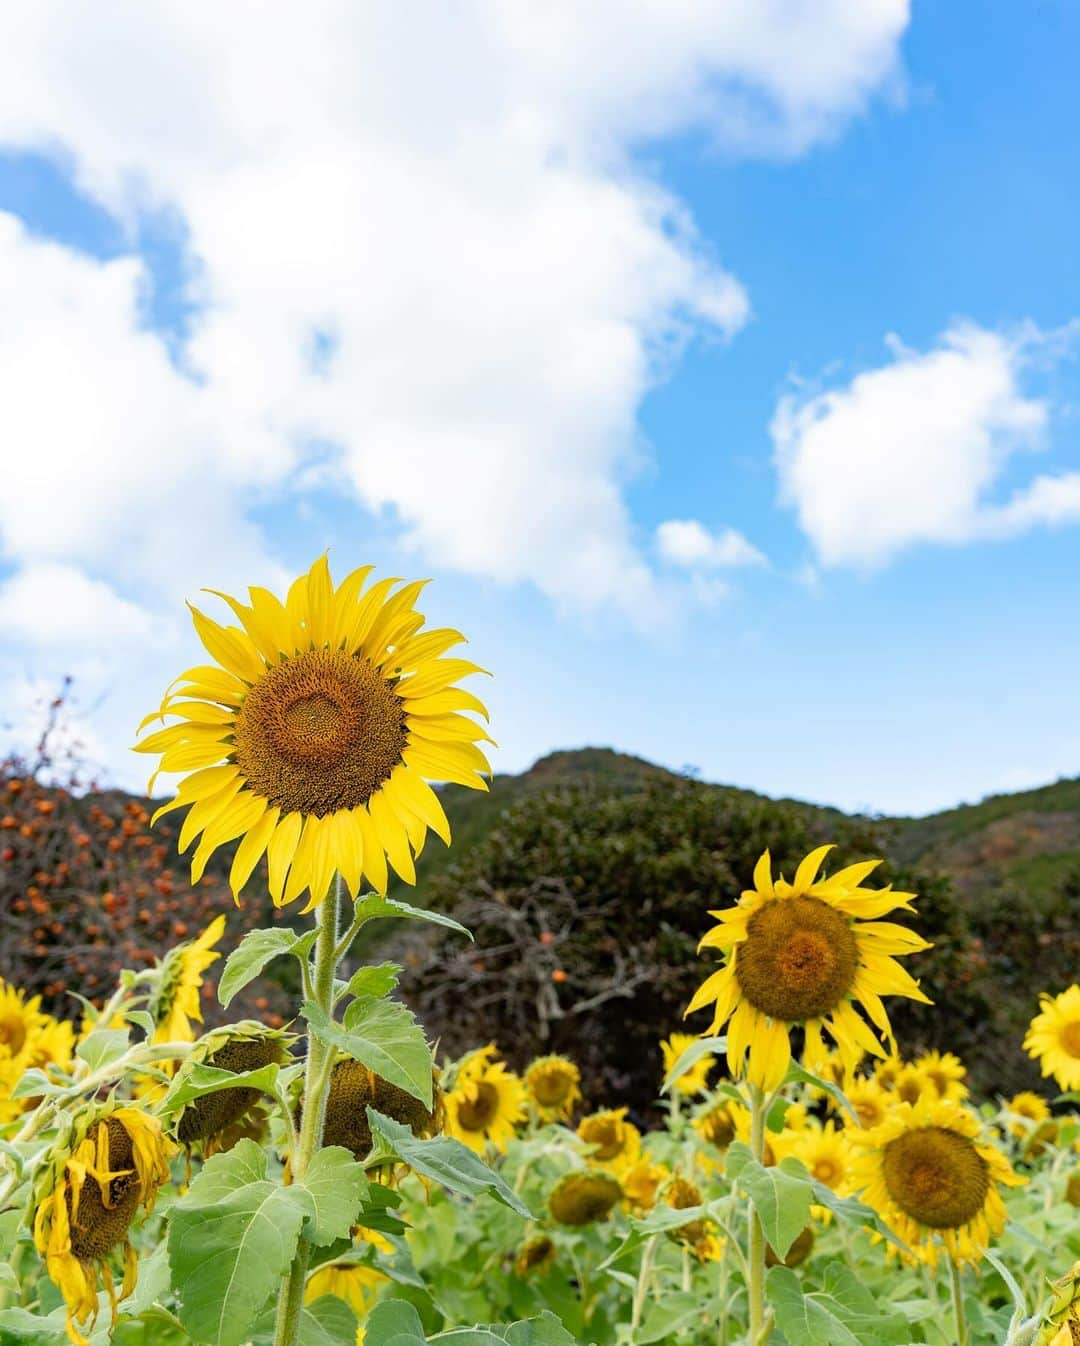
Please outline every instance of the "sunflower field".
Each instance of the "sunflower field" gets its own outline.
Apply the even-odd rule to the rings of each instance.
[[[486,671],[455,653],[462,634],[423,626],[420,585],[373,579],[368,566],[335,584],[323,557],[281,597],[253,588],[246,603],[223,595],[234,625],[191,610],[207,660],[181,674],[139,727],[137,749],[180,783],[156,812],[93,802],[94,831],[81,831],[28,776],[7,773],[4,864],[23,866],[21,907],[5,914],[5,970],[30,953],[42,968],[36,987],[0,980],[0,1345],[194,1346],[572,1346],[706,1346],[1077,1346],[1080,1329],[1080,985],[1033,987],[1030,1026],[999,1054],[1038,1062],[1045,1092],[977,1093],[958,1053],[907,1050],[896,1007],[930,1005],[918,966],[932,943],[920,929],[920,894],[882,881],[877,859],[837,862],[830,844],[778,866],[765,843],[732,902],[700,911],[697,986],[676,1017],[654,1025],[664,1064],[649,1100],[593,1102],[595,1081],[569,1045],[513,1070],[495,1042],[475,1041],[451,1058],[398,995],[401,966],[358,956],[388,924],[429,924],[466,947],[471,933],[452,916],[395,896],[415,880],[429,832],[451,842],[441,784],[487,789],[486,707],[462,682]],[[74,865],[93,872],[114,923],[67,900]],[[178,821],[177,846],[191,854],[192,901],[182,900],[163,840]],[[245,896],[261,885],[276,919],[255,927]],[[54,1014],[61,991],[77,995],[78,1017]],[[223,1013],[204,1023],[213,990]],[[149,924],[169,950],[155,953]]]

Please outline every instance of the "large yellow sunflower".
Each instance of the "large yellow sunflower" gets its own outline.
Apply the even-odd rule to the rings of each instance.
[[[445,1131],[478,1153],[482,1153],[489,1142],[504,1151],[517,1126],[526,1119],[526,1089],[520,1078],[508,1069],[503,1061],[494,1061],[495,1046],[491,1043],[467,1056],[458,1070],[454,1086],[445,1096]]]
[[[449,828],[441,803],[424,778],[484,789],[491,766],[476,744],[489,736],[465,711],[487,716],[479,699],[453,684],[481,668],[465,659],[440,657],[465,638],[453,629],[421,630],[424,616],[413,609],[425,582],[409,583],[393,592],[397,579],[384,579],[363,590],[372,567],[355,570],[335,588],[324,556],[292,584],[284,603],[264,589],[250,588],[250,607],[222,593],[241,625],[222,626],[192,607],[196,631],[216,664],[190,668],[168,689],[160,709],[142,723],[172,715],[181,721],[144,738],[136,750],[161,755],[158,771],[191,773],[181,781],[176,799],[154,814],[189,808],[179,837],[182,850],[202,833],[192,861],[192,882],[198,882],[213,851],[241,836],[229,877],[236,897],[265,852],[268,858],[270,895],[278,906],[309,891],[308,910],[323,900],[335,871],[341,874],[354,898],[364,876],[377,891],[386,892],[388,863],[406,882],[415,882],[414,863],[430,827],[449,844]]]
[[[927,942],[908,928],[874,919],[896,908],[911,909],[914,894],[863,888],[862,883],[881,861],[867,861],[849,866],[824,879],[817,874],[830,846],[819,847],[801,862],[792,882],[774,878],[768,850],[754,868],[754,888],[744,891],[735,907],[709,913],[721,922],[703,937],[700,947],[719,948],[727,956],[723,967],[706,980],[687,1007],[688,1014],[712,1003],[716,1007],[710,1032],[716,1034],[727,1024],[727,1054],[730,1071],[769,1091],[782,1082],[791,1058],[789,1031],[795,1025],[803,1026],[807,1058],[817,1061],[824,1052],[821,1029],[827,1028],[849,1070],[853,1070],[864,1053],[885,1055],[878,1038],[854,1007],[859,1000],[873,1024],[890,1044],[892,1032],[881,996],[892,993],[928,1003],[928,998],[894,958],[930,947]]]
[[[1022,1185],[1026,1180],[1015,1174],[1003,1152],[983,1138],[980,1120],[960,1103],[926,1094],[915,1105],[899,1102],[881,1125],[870,1130],[848,1129],[847,1136],[856,1156],[853,1163],[853,1186],[918,1258],[934,1266],[943,1247],[954,1263],[977,1262],[989,1244],[1004,1228],[1007,1216],[998,1185]]]
[[[1080,1090],[1080,985],[1075,984],[1054,998],[1045,993],[1040,999],[1040,1013],[1032,1020],[1023,1045],[1030,1056],[1039,1060],[1043,1076],[1052,1076],[1063,1090]]]
[[[65,1149],[53,1154],[34,1193],[34,1238],[37,1249],[45,1258],[49,1276],[61,1291],[68,1309],[68,1335],[81,1346],[88,1342],[79,1326],[93,1326],[98,1311],[98,1281],[103,1278],[115,1316],[117,1299],[126,1297],[136,1285],[137,1261],[127,1235],[140,1207],[151,1210],[160,1185],[170,1177],[160,1121],[138,1108],[125,1106],[91,1110],[77,1122]],[[120,1295],[116,1294],[109,1257],[118,1244],[124,1249],[124,1275]]]

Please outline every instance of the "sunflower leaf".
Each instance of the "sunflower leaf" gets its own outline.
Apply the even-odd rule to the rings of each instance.
[[[385,897],[373,893],[360,898],[355,905],[354,918],[357,923],[362,923],[368,920],[393,917],[426,921],[459,932],[471,940],[473,936],[467,928],[451,918],[440,913],[416,907],[399,900]]]
[[[776,1323],[791,1346],[860,1346],[859,1340],[832,1310],[830,1297],[821,1295],[804,1295],[798,1279],[792,1271],[785,1267],[774,1267],[767,1274],[768,1298],[776,1316]]]
[[[240,990],[256,977],[271,960],[286,954],[292,954],[301,959],[306,956],[317,936],[317,931],[312,930],[298,936],[294,931],[284,928],[263,928],[250,931],[226,960],[218,986],[219,1002],[226,1007]]]
[[[69,1087],[50,1080],[44,1071],[36,1067],[31,1067],[24,1071],[8,1096],[12,1100],[26,1097],[33,1098],[61,1094]]]
[[[676,1081],[707,1055],[718,1055],[726,1051],[727,1041],[725,1036],[715,1037],[701,1037],[693,1042],[679,1055],[666,1075],[661,1088],[661,1093],[667,1093]]]
[[[412,1304],[401,1300],[389,1300],[375,1305],[365,1321],[366,1338],[383,1346],[427,1346],[420,1315]]]
[[[178,1112],[189,1103],[207,1095],[231,1088],[255,1088],[264,1093],[273,1093],[280,1067],[277,1063],[271,1063],[246,1072],[234,1072],[215,1068],[203,1063],[192,1064],[189,1069],[175,1078],[159,1109],[160,1115],[165,1116]]]
[[[352,1346],[356,1339],[358,1320],[352,1308],[342,1299],[331,1293],[320,1297],[303,1308],[299,1329],[298,1346]]]
[[[313,1002],[305,1001],[300,1010],[308,1022],[311,1032],[325,1045],[337,1049],[366,1066],[386,1081],[402,1089],[430,1109],[433,1105],[431,1052],[425,1034],[410,1011],[400,1003],[365,995],[349,1005],[343,1025],[331,1020],[322,1008]]]
[[[766,1237],[776,1256],[782,1260],[787,1254],[795,1240],[808,1224],[813,1186],[806,1170],[797,1160],[786,1158],[777,1166],[766,1167],[752,1157],[749,1147],[738,1141],[729,1146],[726,1169],[729,1176],[746,1190],[761,1222]]]
[[[171,1211],[168,1244],[173,1283],[179,1297],[179,1318],[195,1340],[215,1346],[237,1346],[250,1338],[250,1327],[276,1290],[295,1253],[302,1226],[317,1219],[314,1198],[300,1183],[285,1187],[267,1177],[267,1155],[253,1142],[244,1138],[230,1151],[210,1158]]]
[[[558,1317],[549,1310],[538,1316],[506,1325],[493,1325],[471,1328],[458,1328],[438,1333],[429,1339],[430,1343],[442,1343],[446,1346],[576,1346],[575,1338],[570,1335]]]
[[[300,1183],[311,1196],[315,1213],[304,1235],[317,1246],[325,1246],[348,1235],[367,1195],[369,1186],[363,1166],[354,1160],[349,1151],[340,1146],[328,1146],[316,1152]]]
[[[390,962],[362,967],[353,976],[342,988],[341,994],[347,994],[355,997],[368,996],[383,997],[388,995],[396,988],[401,970],[400,965]]]
[[[104,1028],[93,1031],[76,1049],[76,1054],[88,1067],[92,1073],[116,1061],[128,1049],[129,1035],[128,1029],[117,1029]]]
[[[861,1121],[853,1106],[842,1091],[836,1084],[818,1077],[794,1060],[790,1063],[784,1083],[798,1082],[809,1085],[827,1094],[842,1108],[846,1111],[857,1125],[861,1125]]]
[[[517,1194],[476,1154],[456,1139],[446,1136],[425,1140],[418,1139],[408,1126],[397,1122],[368,1107],[367,1114],[373,1137],[377,1138],[399,1159],[420,1175],[451,1189],[471,1196],[489,1192],[498,1201],[526,1219],[534,1218],[532,1213]]]

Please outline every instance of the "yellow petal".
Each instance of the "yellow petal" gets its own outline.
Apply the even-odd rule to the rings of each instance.
[[[415,869],[405,829],[399,820],[394,816],[381,792],[376,792],[368,802],[368,810],[380,841],[394,869],[403,880],[411,885],[415,883]]]
[[[286,877],[299,843],[303,820],[300,813],[292,812],[282,817],[268,844],[267,850],[269,875],[268,888],[275,905],[279,907],[283,904],[283,894]]]
[[[388,879],[385,851],[376,828],[365,806],[361,805],[351,812],[361,830],[363,841],[363,862],[364,872],[375,891],[382,895],[386,895]]]
[[[449,658],[427,662],[420,671],[410,675],[401,685],[400,692],[404,698],[418,698],[434,695],[442,691],[461,678],[478,673],[490,676],[489,671],[468,660]]]
[[[441,802],[437,794],[421,777],[404,767],[396,767],[389,781],[404,798],[406,803],[443,841],[448,847],[451,843],[451,829]]]
[[[793,891],[797,894],[805,894],[813,884],[823,861],[828,852],[834,848],[834,844],[827,844],[817,848],[805,857],[800,863],[796,871],[792,884]]]
[[[231,672],[248,683],[253,683],[259,679],[265,670],[265,665],[248,637],[240,629],[223,627],[189,603],[195,629],[207,651],[226,671]]]
[[[250,794],[241,794],[228,805],[222,814],[205,829],[201,840],[192,860],[191,875],[193,884],[200,881],[210,856],[221,845],[239,836],[257,823],[268,807],[268,801],[263,797]]]
[[[254,827],[250,829],[241,841],[237,849],[230,872],[229,880],[234,899],[238,899],[240,893],[267,847],[276,827],[280,814],[280,808],[274,807],[269,809]]]

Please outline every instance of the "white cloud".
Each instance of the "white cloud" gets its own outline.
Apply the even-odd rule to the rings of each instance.
[[[740,533],[732,528],[713,533],[697,520],[670,520],[660,524],[656,531],[657,549],[662,558],[672,564],[695,570],[709,570],[766,565],[766,557]]]
[[[857,375],[844,389],[784,396],[771,424],[783,501],[793,506],[822,566],[870,568],[886,563],[904,549],[921,542],[953,543],[1012,536],[1034,527],[1080,519],[1080,474],[1041,476],[1000,504],[991,496],[1016,452],[1041,448],[1050,410],[1047,400],[1024,393],[1022,375],[1036,353],[1053,358],[1062,353],[1061,333],[1044,335],[1031,329],[1009,336],[965,323],[951,326],[934,349],[924,353],[908,350],[891,338],[892,363]]]
[[[50,4],[0,9],[0,144],[68,155],[81,188],[132,223],[145,208],[169,208],[184,223],[198,301],[179,373],[140,322],[138,295],[145,278],[133,260],[99,264],[26,239],[9,220],[0,231],[0,264],[15,301],[0,314],[0,380],[16,394],[0,403],[0,436],[20,449],[0,507],[0,541],[9,558],[90,565],[111,582],[128,575],[135,599],[188,582],[191,554],[214,581],[264,577],[269,565],[249,504],[300,476],[337,445],[336,476],[366,508],[388,511],[426,562],[504,581],[531,581],[560,605],[609,606],[646,622],[665,606],[656,578],[635,543],[621,487],[636,461],[636,410],[683,343],[698,332],[731,336],[748,317],[747,295],[700,240],[681,204],[633,168],[635,146],[676,131],[700,127],[728,151],[792,154],[835,134],[880,90],[898,87],[897,45],[909,19],[906,0],[743,0],[719,6],[657,0],[633,6],[505,0],[442,6],[328,0],[301,15],[294,7],[122,2],[108,7]]]
[[[69,565],[44,562],[17,573],[0,585],[0,625],[8,639],[34,645],[60,645],[79,650],[162,638],[161,624],[139,606],[119,596],[107,583],[87,577],[80,569]]]

